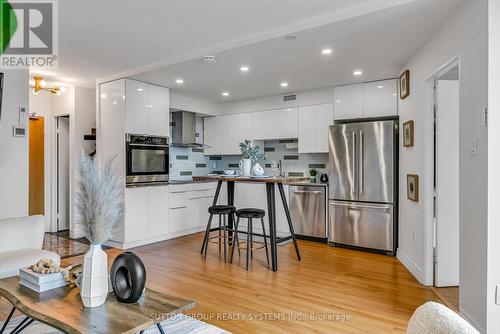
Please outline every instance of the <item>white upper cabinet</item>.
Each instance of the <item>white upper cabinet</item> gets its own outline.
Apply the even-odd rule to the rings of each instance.
[[[148,130],[149,117],[148,98],[148,84],[132,80],[126,80],[125,83],[126,91],[125,95],[126,107],[125,130],[127,133],[142,134],[147,134]]]
[[[148,90],[149,123],[149,127],[148,134],[158,136],[169,137],[169,90],[170,89],[154,85],[149,85]]]
[[[328,136],[329,126],[333,124],[333,104],[323,104],[312,106],[300,107],[298,111],[298,153],[328,153]]]
[[[125,84],[126,88],[125,101],[126,99],[126,114],[125,129],[126,133],[143,134],[161,136],[169,136],[169,89],[133,80],[127,79]]]
[[[363,84],[356,84],[354,85],[350,85],[335,87],[334,90],[334,116],[335,120],[348,119],[363,118]]]
[[[252,115],[249,113],[225,115],[214,117],[204,117],[204,143],[209,146],[204,149],[204,155],[240,155],[239,143],[247,139],[252,139]]]
[[[253,123],[252,137],[256,140],[266,140],[279,139],[298,138],[298,123],[297,108],[286,108],[284,109],[256,112],[252,113]]]
[[[393,79],[389,80],[366,83],[364,85],[364,117],[367,118],[371,117],[392,116],[397,115],[397,90],[398,88],[397,79]]]
[[[329,135],[329,128],[331,124],[332,126],[334,121],[333,104],[324,104],[315,106],[315,143],[316,153],[329,153],[329,145],[328,141]]]

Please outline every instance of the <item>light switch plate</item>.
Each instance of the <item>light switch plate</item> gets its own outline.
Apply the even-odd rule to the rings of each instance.
[[[498,284],[496,287],[495,302],[498,305],[500,305],[500,287]]]
[[[476,156],[477,154],[478,148],[477,137],[475,136],[471,138],[470,143],[470,155],[472,156]]]

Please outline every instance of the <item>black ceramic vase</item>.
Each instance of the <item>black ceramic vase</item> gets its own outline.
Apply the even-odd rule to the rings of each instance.
[[[144,290],[146,279],[146,271],[143,263],[138,256],[131,252],[124,252],[115,258],[111,267],[110,276],[112,286],[116,297],[119,302],[126,303],[135,303],[141,297]]]

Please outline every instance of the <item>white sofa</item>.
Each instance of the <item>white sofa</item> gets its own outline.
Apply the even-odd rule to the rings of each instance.
[[[433,302],[428,302],[416,309],[409,322],[407,330],[407,334],[478,334],[480,333],[458,314],[441,304]]]
[[[48,251],[42,249],[43,245],[45,226],[44,221],[44,217],[40,215],[32,216],[0,220],[0,278],[3,278],[18,275],[20,268],[26,267],[35,263],[42,258],[52,259],[56,264],[60,265],[60,258],[58,254]]]

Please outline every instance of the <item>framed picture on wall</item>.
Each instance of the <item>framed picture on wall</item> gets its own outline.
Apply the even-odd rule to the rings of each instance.
[[[414,122],[415,121],[411,120],[406,122],[403,125],[403,146],[406,147],[410,147],[414,146]]]
[[[400,75],[399,80],[399,84],[400,98],[403,99],[410,95],[410,74],[409,70],[406,70]]]
[[[407,198],[410,200],[417,202],[419,201],[419,179],[418,175],[412,174],[408,174],[407,177]]]

